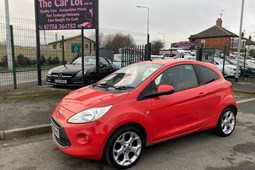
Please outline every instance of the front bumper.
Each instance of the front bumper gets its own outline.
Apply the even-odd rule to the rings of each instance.
[[[73,124],[67,123],[67,122],[63,116],[59,115],[55,112],[53,113],[52,120],[52,126],[55,126],[57,121],[57,126],[59,126],[59,137],[58,137],[53,133],[52,132],[53,139],[56,145],[60,150],[69,155],[81,158],[83,158],[95,160],[101,160],[103,153],[105,144],[110,133],[110,128],[106,125],[98,121],[90,123],[82,124]],[[67,110],[62,110],[62,114],[66,114]]]
[[[59,78],[55,76],[56,77],[49,75],[47,75],[46,80],[47,83],[55,86],[59,86],[76,87],[82,87],[82,78],[71,77],[67,77],[60,79]],[[85,77],[84,81],[85,85],[87,85],[91,83],[91,79],[90,79],[87,77]]]

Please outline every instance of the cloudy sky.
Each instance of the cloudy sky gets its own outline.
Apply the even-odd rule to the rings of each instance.
[[[223,18],[223,27],[237,34],[239,33],[241,5],[242,0],[99,0],[100,6],[100,24],[101,30],[117,30],[129,32],[131,34],[146,33],[147,10],[136,8],[137,5],[147,6],[150,10],[150,32],[152,39],[163,39],[165,36],[166,45],[168,45],[172,42],[188,40],[188,38],[191,34],[195,34],[204,30],[214,25],[217,18],[220,17],[221,9],[224,9]],[[9,0],[10,12],[10,16],[14,17],[34,19],[34,7],[33,0]],[[245,0],[245,4],[243,28],[246,37],[251,35],[255,38],[255,0]],[[0,0],[0,16],[5,16],[4,0]],[[146,34],[143,38],[146,39]]]

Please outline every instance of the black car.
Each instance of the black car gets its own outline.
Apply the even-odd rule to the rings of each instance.
[[[46,79],[47,83],[51,84],[55,86],[82,86],[82,58],[80,57],[75,60],[69,64],[62,65],[51,69],[49,71]],[[95,82],[103,78],[116,70],[115,66],[103,57],[99,57],[99,64],[100,66],[99,71],[99,75],[97,78],[96,73],[96,57],[94,56],[85,56],[84,59],[84,75],[85,75],[84,79],[84,83],[87,85]]]

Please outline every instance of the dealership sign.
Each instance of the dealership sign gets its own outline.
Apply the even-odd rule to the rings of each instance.
[[[179,42],[173,43],[171,44],[171,48],[175,48],[188,49],[195,49],[197,46],[195,43],[187,41],[181,41],[183,42]]]
[[[39,30],[52,30],[73,29],[81,29],[82,26],[85,29],[94,29],[95,27],[95,0],[36,0],[38,1],[37,5],[38,25]]]

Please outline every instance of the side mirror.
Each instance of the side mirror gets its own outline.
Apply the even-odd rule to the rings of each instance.
[[[158,88],[157,92],[159,96],[161,95],[172,94],[174,91],[174,87],[169,85],[160,85]]]
[[[174,93],[174,87],[169,85],[160,85],[158,88],[157,93],[148,95],[143,97],[145,99],[157,97],[170,94]]]

